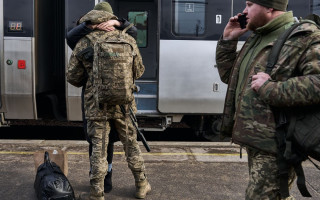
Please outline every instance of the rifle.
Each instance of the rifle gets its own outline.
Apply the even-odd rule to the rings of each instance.
[[[137,131],[138,135],[137,133],[138,136],[141,140],[144,146],[149,153],[151,151],[149,146],[143,134],[139,129],[137,123],[137,119],[131,107],[129,105],[129,115],[132,123],[135,127]],[[120,105],[121,110],[124,116],[125,114],[126,116],[126,111],[123,105]]]

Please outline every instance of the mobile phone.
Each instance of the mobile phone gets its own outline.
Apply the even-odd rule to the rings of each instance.
[[[238,16],[238,21],[240,24],[241,29],[245,29],[247,24],[247,23],[246,19],[247,21],[246,16],[245,14],[240,14],[242,15]]]

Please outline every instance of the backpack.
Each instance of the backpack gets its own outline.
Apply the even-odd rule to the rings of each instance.
[[[117,33],[107,34],[94,43],[93,52],[94,52],[93,59],[93,79],[94,95],[96,102],[100,104],[117,105],[130,104],[134,99],[134,95],[133,93],[136,89],[133,76],[133,61],[136,54],[134,50],[135,40],[125,32],[134,24],[131,24],[122,31],[116,30],[114,31]]]
[[[74,191],[69,181],[60,168],[56,163],[50,161],[49,155],[50,154],[46,151],[44,155],[44,163],[39,166],[37,170],[36,178],[34,184],[35,192],[36,190],[37,199],[42,200],[75,200],[75,198]]]
[[[276,130],[276,135],[279,148],[278,160],[279,162],[280,184],[280,189],[281,197],[284,198],[289,196],[288,183],[288,174],[289,166],[293,166],[297,176],[297,185],[300,192],[304,197],[312,197],[306,187],[304,174],[302,166],[302,162],[308,159],[320,170],[320,167],[308,157],[310,157],[320,162],[320,105],[315,105],[313,106],[297,107],[286,110],[274,111],[276,121],[277,125]],[[275,43],[268,58],[268,62],[266,72],[270,75],[272,69],[277,62],[279,54],[283,45],[293,30],[304,23],[313,23],[319,27],[320,23],[320,19],[318,15],[313,14],[306,17],[307,20],[303,20],[293,25],[280,36]]]

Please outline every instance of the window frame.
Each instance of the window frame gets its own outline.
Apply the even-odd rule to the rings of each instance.
[[[128,20],[129,22],[134,24],[136,26],[137,30],[137,39],[136,37],[137,44],[139,48],[147,48],[148,46],[148,31],[149,19],[149,15],[148,11],[144,10],[146,11],[133,10],[132,11],[128,11]],[[130,20],[130,13],[146,13],[146,24],[145,29],[139,29],[139,25],[138,27],[137,22],[134,22]],[[143,43],[139,42],[139,30],[141,31],[145,31],[145,35]],[[141,44],[146,44],[142,46],[141,45]],[[134,15],[135,17],[138,15]]]
[[[208,0],[173,0],[171,1],[172,11],[172,23],[171,21],[172,27],[172,33],[174,36],[181,37],[200,38],[206,36],[207,28],[207,10]],[[178,25],[179,27],[179,20],[177,17],[177,5],[180,2],[185,4],[185,12],[187,12],[191,13],[196,11],[195,10],[196,5],[194,5],[193,10],[190,7],[190,11],[187,10],[186,6],[189,4],[194,4],[198,3],[203,5],[204,7],[203,12],[203,16],[201,16],[202,21],[199,21],[203,23],[202,27],[202,31],[201,32],[197,34],[197,30],[192,33],[179,33],[177,30]],[[197,24],[195,23],[193,23],[195,26],[196,28]],[[179,9],[178,13],[181,12]]]

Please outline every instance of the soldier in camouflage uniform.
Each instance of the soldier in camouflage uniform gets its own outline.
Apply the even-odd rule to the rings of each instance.
[[[86,21],[79,24],[79,20],[77,23],[77,26],[72,29],[67,33],[66,38],[68,46],[73,50],[80,39],[90,33],[95,29],[98,29],[106,31],[112,31],[116,29],[123,30],[127,27],[131,25],[131,23],[123,18],[121,19],[114,19],[104,22],[100,24],[91,24],[91,21]],[[109,134],[109,142],[107,147],[107,151],[108,171],[106,176],[104,180],[104,192],[109,193],[112,189],[112,177],[113,169],[112,164],[114,148],[114,142],[119,141],[118,133],[114,129],[113,125]],[[83,109],[84,103],[83,104],[84,95],[84,91],[86,87],[85,84],[82,88],[81,97],[81,103],[83,122],[83,126],[86,139],[89,144],[89,157],[92,153],[92,143],[87,133],[87,122],[85,118],[84,107]],[[112,8],[109,3],[105,2],[101,2],[96,5],[92,10],[101,10],[109,12],[109,13],[113,13]],[[125,32],[131,36],[136,39],[137,35],[137,29],[134,25]]]
[[[108,137],[110,130],[111,122],[117,130],[120,139],[123,144],[128,165],[132,172],[135,180],[136,189],[135,198],[145,198],[146,194],[151,191],[151,187],[146,178],[144,162],[137,140],[136,130],[127,117],[123,115],[119,106],[112,106],[104,105],[101,107],[97,106],[94,98],[92,77],[93,73],[92,69],[93,63],[87,60],[83,57],[79,56],[79,52],[80,52],[88,47],[93,47],[93,43],[107,34],[111,36],[113,31],[109,32],[99,30],[95,30],[83,38],[78,42],[71,56],[67,70],[67,81],[78,88],[86,84],[86,88],[84,92],[84,100],[85,116],[88,122],[87,128],[88,134],[92,142],[92,154],[90,158],[92,169],[90,176],[90,183],[91,185],[89,197],[90,200],[104,200],[104,178],[107,172],[107,162],[106,157],[107,153]],[[96,24],[113,19],[118,19],[112,14],[104,11],[96,10],[92,10],[80,19],[80,23],[87,21],[91,21],[92,24]],[[131,42],[132,42],[136,56],[134,59],[133,74],[135,80],[141,77],[144,71],[144,67],[140,53],[133,37]],[[130,105],[136,112],[136,106],[134,100]],[[86,76],[90,77],[85,84]],[[116,30],[114,34],[119,34]]]
[[[286,12],[288,0],[252,0],[246,2],[246,7],[243,12],[246,16],[248,24],[245,29],[241,29],[238,20],[239,14],[230,18],[222,37],[218,42],[216,54],[216,60],[221,80],[228,84],[221,134],[225,137],[232,137],[233,142],[246,148],[248,154],[249,176],[249,182],[246,192],[246,200],[267,199],[281,199],[279,188],[280,186],[279,169],[277,163],[277,157],[278,149],[275,135],[276,131],[274,115],[271,108],[320,104],[320,98],[320,59],[320,31],[316,26],[308,23],[299,26],[291,35],[280,52],[279,59],[271,73],[271,77],[265,73],[268,56],[274,43],[279,36],[294,23],[293,12]],[[236,51],[239,37],[249,30],[253,31],[240,51]],[[289,186],[295,180],[295,174],[291,168],[289,174]],[[285,199],[295,199],[291,196]]]

